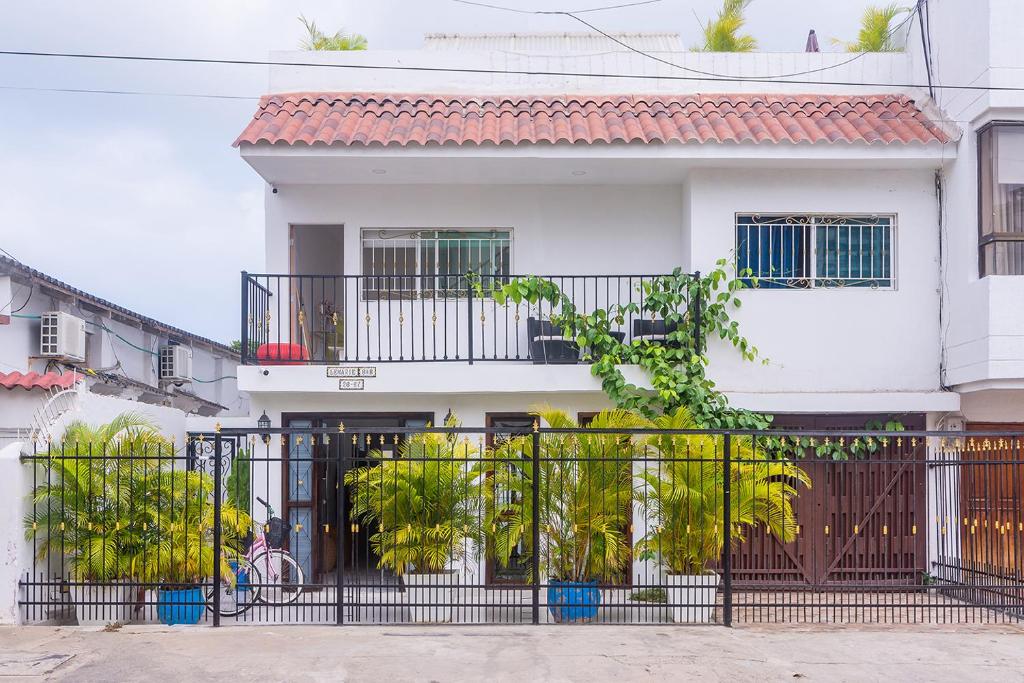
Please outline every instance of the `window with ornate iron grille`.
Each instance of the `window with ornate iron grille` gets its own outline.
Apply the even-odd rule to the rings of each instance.
[[[1018,122],[999,122],[986,125],[978,131],[979,236],[979,272],[982,277],[989,275],[1024,275],[1024,121]]]
[[[508,229],[475,230],[471,229],[364,229],[361,234],[364,283],[363,291],[366,298],[437,296],[464,296],[468,285],[465,275],[471,272],[484,278],[485,282],[510,275],[511,269],[511,253],[512,231]]]
[[[786,288],[805,289],[825,287],[854,287],[891,288],[895,286],[894,264],[895,246],[895,216],[889,215],[756,214],[737,214],[736,219],[736,263],[738,272],[750,274],[744,280],[746,284],[760,288]]]

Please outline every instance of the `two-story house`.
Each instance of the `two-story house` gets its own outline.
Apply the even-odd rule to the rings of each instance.
[[[243,389],[251,395],[253,416],[265,415],[274,427],[392,427],[439,423],[451,412],[468,426],[529,426],[531,406],[548,402],[584,419],[610,403],[580,349],[544,324],[544,307],[500,305],[465,277],[468,271],[498,284],[515,275],[548,275],[581,310],[639,301],[645,280],[675,270],[708,273],[720,259],[752,276],[735,319],[767,363],[745,361],[730,345],[708,338],[709,374],[734,405],[771,414],[780,427],[859,428],[874,419],[897,419],[910,429],[1024,423],[1023,229],[1017,218],[1017,137],[1024,134],[1021,92],[975,89],[1011,82],[1020,47],[1006,33],[1024,14],[1008,0],[991,0],[985,13],[938,1],[929,11],[935,50],[911,36],[905,52],[874,54],[712,54],[660,51],[661,62],[611,43],[599,47],[569,39],[552,55],[553,37],[489,36],[470,41],[431,35],[424,50],[273,54],[269,91],[236,141],[242,158],[266,181],[266,260],[261,273],[242,274]],[[318,493],[307,461],[297,460],[268,475],[290,522],[309,528]],[[637,315],[615,328],[624,340],[665,334],[664,326]],[[954,39],[966,21],[976,29],[969,47]],[[643,386],[643,372],[626,367],[627,379]]]

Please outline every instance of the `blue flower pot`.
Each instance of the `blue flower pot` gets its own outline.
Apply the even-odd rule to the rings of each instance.
[[[249,582],[249,576],[247,570],[239,568],[238,562],[234,561],[230,561],[229,563],[235,575],[236,582],[235,589],[238,593],[248,593],[252,588]]]
[[[158,591],[157,612],[160,621],[165,625],[194,624],[199,622],[206,608],[206,603],[202,587],[191,587],[178,589],[166,589],[162,588]]]
[[[579,582],[551,580],[547,590],[547,597],[548,607],[556,623],[581,623],[593,621],[596,617],[601,600],[601,596],[597,581]]]

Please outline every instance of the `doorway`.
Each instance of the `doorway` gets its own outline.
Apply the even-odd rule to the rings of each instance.
[[[291,551],[308,577],[315,577],[315,584],[333,583],[339,570],[346,574],[345,583],[364,583],[398,584],[391,572],[379,569],[379,557],[372,548],[370,528],[350,520],[347,490],[343,488],[345,472],[356,467],[370,465],[378,459],[377,452],[383,457],[398,457],[402,436],[396,444],[394,436],[372,431],[378,429],[423,427],[433,422],[433,413],[354,413],[350,414],[284,415],[283,424],[293,429],[322,429],[328,432],[317,439],[308,438],[300,441],[295,434],[284,451],[283,472],[284,515],[292,526],[290,537]],[[343,422],[346,432],[344,436],[338,432]],[[339,569],[338,556],[339,549],[343,560]],[[360,432],[354,443],[352,437],[355,430]]]
[[[291,225],[289,239],[289,271],[292,275],[289,281],[288,306],[293,309],[291,339],[304,347],[315,361],[343,360],[345,343],[345,315],[347,290],[344,274],[344,230],[342,225]]]

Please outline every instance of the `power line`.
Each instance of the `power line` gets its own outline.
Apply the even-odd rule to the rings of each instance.
[[[24,86],[0,85],[0,90],[8,90],[63,93],[82,94],[136,95],[147,96],[185,98],[219,99],[236,100],[258,100],[260,96],[206,94],[202,93],[180,93],[147,91],[74,88],[55,88]]]
[[[812,69],[789,73],[765,75],[748,78],[696,69],[673,62],[634,47],[576,15],[583,11],[544,11],[524,10],[465,0],[451,0],[457,3],[525,14],[566,16],[580,23],[599,34],[630,51],[652,60],[687,72],[723,79],[749,80],[756,79],[779,79],[812,74],[826,71],[844,66],[864,57],[869,52],[860,52],[848,59],[839,63]],[[915,17],[919,10],[919,6],[908,11],[908,16],[900,23],[886,32],[886,39],[890,38]],[[620,5],[624,7],[631,5]]]
[[[523,14],[548,15],[560,15],[569,13],[568,11],[550,10],[528,10],[517,8],[507,7],[469,0],[452,0],[462,4]],[[642,0],[640,1],[608,6],[596,7],[572,11],[573,14],[580,14],[627,8],[658,3],[663,0]]]
[[[670,75],[603,73],[550,70],[508,69],[504,70],[475,67],[450,67],[302,62],[287,62],[271,60],[254,60],[215,58],[167,57],[94,53],[74,53],[0,50],[0,56],[20,56],[99,60],[212,65],[271,66],[325,68],[335,68],[355,70],[477,74],[486,75],[514,75],[663,81],[704,82],[730,82],[765,83],[843,87],[873,87],[877,88],[926,89],[928,84],[892,82],[862,82],[823,80],[791,80],[760,77],[715,77]],[[933,84],[934,89],[998,92],[1024,92],[1024,86],[982,86]],[[7,86],[11,89],[21,89],[17,86]],[[219,98],[233,96],[210,96]],[[114,91],[119,94],[124,91]]]

